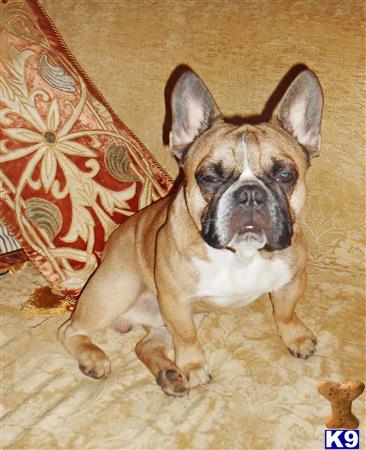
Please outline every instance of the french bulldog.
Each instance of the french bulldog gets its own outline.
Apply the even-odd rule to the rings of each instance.
[[[88,282],[71,317],[59,330],[59,337],[66,349],[76,358],[83,373],[94,378],[107,377],[110,373],[110,363],[106,354],[91,341],[94,334],[110,325],[121,332],[127,332],[139,323],[146,328],[147,334],[136,346],[136,352],[166,394],[179,397],[186,395],[191,388],[208,383],[212,377],[201,345],[197,336],[197,325],[203,313],[224,308],[244,307],[265,293],[269,293],[276,325],[285,345],[294,357],[308,359],[315,350],[316,338],[295,313],[296,302],[302,297],[306,284],[306,243],[298,223],[306,197],[305,176],[311,160],[319,154],[323,94],[318,78],[311,70],[305,69],[295,78],[274,110],[271,120],[267,123],[234,125],[225,121],[210,92],[198,76],[189,69],[180,76],[172,92],[172,125],[170,135],[170,149],[179,162],[183,175],[181,184],[165,197],[135,214],[113,232],[106,245],[101,264]],[[174,363],[167,355],[174,348]]]

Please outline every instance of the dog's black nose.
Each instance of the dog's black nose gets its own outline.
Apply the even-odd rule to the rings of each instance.
[[[259,183],[255,182],[247,182],[238,189],[235,194],[237,201],[244,205],[250,207],[259,206],[266,201],[267,195],[265,190]]]

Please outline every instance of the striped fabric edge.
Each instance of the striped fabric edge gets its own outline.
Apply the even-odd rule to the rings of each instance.
[[[4,225],[0,223],[0,255],[16,251],[21,249],[21,245],[19,243],[14,237],[10,235],[7,229]]]

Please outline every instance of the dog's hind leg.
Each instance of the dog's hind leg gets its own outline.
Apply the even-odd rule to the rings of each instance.
[[[173,348],[171,335],[165,326],[160,328],[153,328],[149,329],[149,333],[135,346],[136,353],[139,358],[153,374],[157,382],[165,393],[172,396],[182,397],[188,393],[189,389],[189,381],[185,375],[168,357],[168,351]]]
[[[78,362],[80,370],[86,375],[96,378],[104,378],[110,374],[110,362],[105,353],[90,340],[99,331],[111,325],[117,317],[127,311],[139,296],[141,289],[141,280],[135,271],[120,267],[112,261],[106,259],[99,267],[87,284],[78,301],[77,307],[71,318],[61,326],[58,334],[60,340],[68,351]]]

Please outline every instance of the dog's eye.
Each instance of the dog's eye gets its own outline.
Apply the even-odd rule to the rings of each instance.
[[[201,177],[201,179],[203,182],[212,184],[217,183],[220,181],[219,178],[216,177],[211,175],[205,175]]]
[[[285,167],[279,164],[275,164],[272,171],[272,178],[276,181],[280,183],[289,184],[293,183],[296,179],[297,176],[296,171],[291,168],[287,167]]]
[[[203,168],[197,173],[196,178],[198,182],[203,184],[207,186],[211,186],[214,187],[226,181],[228,177],[228,175],[224,170],[221,164],[213,164]]]
[[[287,183],[293,181],[294,179],[294,175],[292,172],[288,171],[283,171],[276,177],[276,181],[285,182]]]

